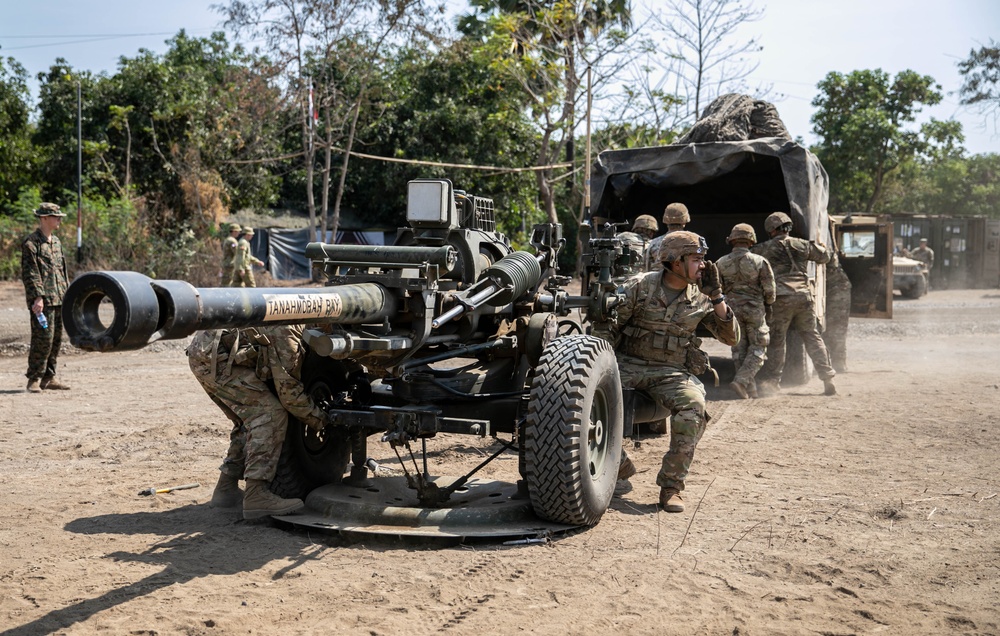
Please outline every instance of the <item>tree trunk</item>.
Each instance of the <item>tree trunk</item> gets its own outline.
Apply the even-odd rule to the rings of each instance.
[[[366,77],[359,92],[346,143],[345,145],[344,154],[334,206],[331,227],[333,235],[333,242],[336,242],[336,234],[339,228],[340,212],[340,208],[347,174],[350,155],[353,145],[353,141],[355,137],[356,127],[367,86],[367,77]]]

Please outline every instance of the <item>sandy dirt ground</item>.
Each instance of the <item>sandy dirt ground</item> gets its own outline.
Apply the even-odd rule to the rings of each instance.
[[[898,301],[893,321],[854,320],[850,330],[850,372],[837,378],[840,396],[824,398],[819,380],[785,390],[782,396],[754,401],[716,400],[709,405],[714,418],[698,450],[686,492],[687,512],[674,515],[656,511],[655,473],[668,441],[647,436],[632,454],[641,471],[615,498],[599,525],[538,545],[510,547],[490,543],[441,548],[360,541],[249,522],[207,506],[230,425],[191,377],[180,345],[166,344],[139,352],[96,354],[65,351],[60,375],[74,390],[25,394],[27,316],[20,284],[5,284],[0,296],[0,634],[441,634],[999,634],[1000,625],[1000,487],[997,403],[1000,399],[1000,292],[983,290],[935,291],[919,301]],[[455,437],[433,441],[432,472],[454,474],[479,462],[490,446]],[[201,482],[201,488],[151,497],[136,495],[144,487]],[[496,475],[515,475],[516,457],[504,455],[491,470]],[[373,440],[372,455],[388,461],[392,452]]]

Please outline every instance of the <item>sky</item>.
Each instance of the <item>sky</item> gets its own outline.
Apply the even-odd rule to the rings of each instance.
[[[754,6],[765,10],[763,19],[746,25],[740,33],[745,37],[757,37],[764,48],[757,58],[760,64],[750,79],[751,84],[769,84],[779,96],[774,102],[792,137],[802,137],[808,145],[816,142],[810,123],[817,84],[831,71],[848,73],[854,70],[879,68],[893,75],[907,69],[935,78],[944,96],[942,103],[923,112],[921,118],[956,119],[962,123],[969,153],[1000,152],[1000,132],[981,115],[960,106],[957,92],[962,82],[956,64],[969,56],[970,50],[1000,39],[1000,0],[752,0]],[[205,36],[221,28],[221,17],[206,0],[0,0],[0,57],[15,57],[33,77],[47,69],[57,57],[64,57],[74,68],[114,73],[120,56],[135,56],[141,47],[161,54],[167,49],[165,41],[184,28],[190,36]],[[633,0],[639,12],[662,0]],[[451,7],[463,8],[464,0],[447,0]]]

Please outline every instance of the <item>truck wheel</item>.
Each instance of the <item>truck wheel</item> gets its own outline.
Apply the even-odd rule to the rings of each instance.
[[[271,491],[282,497],[304,498],[310,491],[320,486],[341,481],[350,461],[351,445],[347,431],[339,428],[316,432],[293,417],[289,416],[288,428],[279,458],[276,473],[271,485]],[[317,400],[325,400],[339,391],[342,384],[346,384],[346,377],[342,365],[336,361],[310,353],[303,365],[302,378],[307,391]]]
[[[623,414],[621,382],[616,359],[611,345],[603,339],[585,335],[572,335],[554,340],[544,349],[532,381],[525,428],[525,468],[530,499],[536,515],[552,521],[575,525],[593,525],[604,514],[612,498],[621,457]]]

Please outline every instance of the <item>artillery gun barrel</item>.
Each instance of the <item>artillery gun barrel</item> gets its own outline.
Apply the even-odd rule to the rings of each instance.
[[[404,268],[426,264],[435,265],[442,268],[443,272],[450,272],[456,266],[458,255],[456,249],[448,245],[435,247],[413,246],[353,245],[329,244],[314,242],[307,245],[305,252],[306,257],[313,260],[327,260],[347,264],[363,264],[383,267]]]
[[[102,351],[138,349],[158,340],[183,338],[199,330],[299,323],[361,324],[381,321],[396,314],[397,302],[396,296],[377,282],[309,289],[285,288],[199,288],[180,280],[155,280],[135,272],[91,272],[77,277],[66,292],[63,305],[63,319],[67,333],[73,345],[85,350]]]

